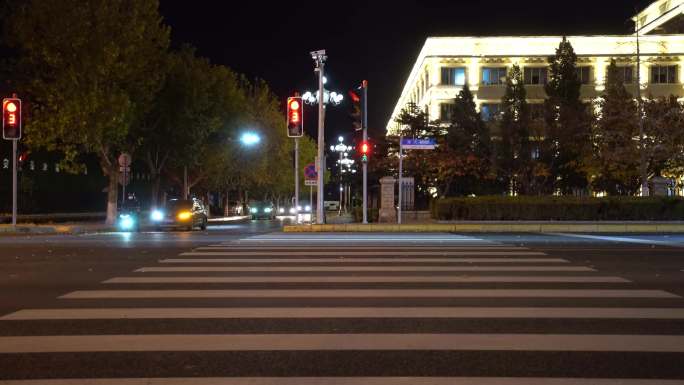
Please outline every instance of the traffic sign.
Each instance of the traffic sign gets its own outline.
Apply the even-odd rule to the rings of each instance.
[[[313,179],[306,179],[305,182],[305,186],[317,186],[317,180]]]
[[[312,164],[307,165],[304,170],[305,179],[311,179],[315,180],[317,177],[316,166],[314,163],[310,163]]]
[[[401,144],[403,149],[410,150],[431,150],[435,149],[436,145],[436,138],[419,139],[407,138],[402,138]]]

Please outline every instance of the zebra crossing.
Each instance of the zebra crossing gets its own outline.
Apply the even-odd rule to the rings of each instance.
[[[384,384],[440,385],[444,384],[495,385],[541,384],[564,385],[665,385],[684,384],[684,298],[656,287],[643,288],[627,278],[523,246],[502,244],[474,237],[444,234],[351,234],[269,234],[200,247],[176,255],[163,256],[155,266],[142,266],[126,274],[106,279],[96,286],[60,294],[51,307],[22,309],[0,316],[0,385],[123,384],[329,385]],[[42,376],[36,368],[52,368],[50,377]]]

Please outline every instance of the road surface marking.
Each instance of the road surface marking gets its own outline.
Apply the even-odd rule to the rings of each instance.
[[[209,251],[214,251],[225,250],[229,251],[242,250],[288,250],[292,251],[307,250],[332,250],[336,251],[340,250],[340,246],[313,245],[309,246],[254,246],[232,245],[212,245],[195,248],[194,250],[200,251],[204,250]],[[402,250],[412,250],[425,251],[429,250],[438,252],[445,251],[449,251],[486,250],[530,250],[526,247],[490,245],[474,246],[451,246],[447,245],[441,246],[425,246],[403,245],[401,247]],[[377,246],[355,245],[344,245],[344,250],[359,250],[363,251],[380,250],[392,250],[396,248],[389,246]]]
[[[674,335],[604,335],[518,334],[235,334],[231,335],[217,334],[213,335],[105,335],[0,337],[0,353],[114,352],[219,351],[332,351],[386,350],[405,351],[427,350],[450,351],[571,351],[594,352],[667,352],[684,353],[684,336]]]
[[[205,267],[191,266],[184,266],[178,267],[175,266],[171,267],[145,267],[135,270],[135,272],[143,273],[154,272],[345,272],[438,272],[446,272],[450,271],[459,272],[573,272],[595,272],[595,269],[582,266],[271,266],[249,267],[203,266]]]
[[[190,378],[133,378],[111,379],[60,379],[38,380],[0,380],[0,385],[684,385],[684,380],[617,379],[570,378],[520,377],[511,378],[499,377],[252,377],[226,378],[209,377],[205,378],[197,377]]]
[[[326,318],[438,318],[471,319],[475,318],[534,319],[655,319],[678,320],[684,319],[684,309],[680,308],[528,308],[454,307],[406,307],[392,308],[372,307],[350,308],[343,307],[309,308],[303,308],[122,308],[60,309],[28,309],[15,312],[0,318],[0,320],[65,320],[88,319],[229,319],[272,318],[293,319]]]
[[[195,277],[149,277],[118,277],[109,279],[101,283],[108,284],[138,284],[161,283],[627,283],[632,282],[621,277],[591,276],[239,276],[233,277],[217,276]]]
[[[446,251],[442,252],[432,251],[404,251],[400,250],[390,251],[346,251],[342,249],[338,251],[269,251],[267,250],[254,252],[254,251],[245,252],[241,251],[213,252],[185,252],[180,254],[180,256],[276,256],[291,256],[294,254],[304,256],[351,256],[356,255],[367,256],[371,255],[376,256],[544,256],[548,254],[542,252],[526,251]]]
[[[484,257],[478,258],[364,258],[354,257],[352,258],[216,258],[212,259],[204,258],[172,258],[160,260],[159,263],[251,263],[255,264],[268,263],[370,263],[397,263],[401,264],[406,263],[569,263],[569,261],[561,258],[488,258]]]
[[[126,298],[681,298],[680,296],[660,290],[654,290],[558,289],[284,289],[278,290],[271,289],[243,290],[234,290],[88,290],[76,291],[57,297],[61,299],[103,299]]]
[[[612,242],[633,243],[637,244],[656,245],[676,247],[684,247],[684,243],[665,241],[644,239],[620,236],[602,236],[596,235],[574,234],[558,233],[554,235],[557,235],[566,237],[599,240]]]

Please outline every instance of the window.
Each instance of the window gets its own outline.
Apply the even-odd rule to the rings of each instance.
[[[634,68],[630,66],[625,66],[627,67],[618,67],[618,75],[622,80],[622,82],[626,84],[630,84],[634,82]]]
[[[667,11],[669,7],[669,2],[664,2],[664,3],[660,5],[659,10],[661,15],[667,12]]]
[[[507,75],[507,68],[503,67],[498,68],[482,68],[482,85],[494,85],[505,84],[505,79]]]
[[[660,66],[656,65],[651,67],[651,82],[654,84],[670,84],[677,83],[677,75],[676,77],[677,70],[677,65],[669,66]]]
[[[539,147],[540,146],[534,146],[531,151],[531,158],[534,160],[539,160],[541,157],[541,151]]]
[[[451,121],[453,115],[454,105],[455,104],[449,103],[442,103],[444,104],[440,104],[440,120],[443,121]]]
[[[577,67],[576,70],[578,78],[578,79],[581,83],[582,84],[590,84],[591,80],[591,67],[587,66],[583,66],[581,67]]]
[[[530,85],[542,85],[547,83],[547,69],[544,67],[526,67],[524,70],[524,80],[525,84]]]
[[[500,117],[501,109],[501,104],[492,104],[486,103],[482,104],[480,109],[482,118],[485,121],[490,121],[498,119]]]
[[[466,84],[466,71],[464,67],[458,67],[454,68],[450,67],[442,67],[441,72],[441,85],[451,85],[462,86]]]

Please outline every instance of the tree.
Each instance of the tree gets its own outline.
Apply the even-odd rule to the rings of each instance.
[[[437,167],[435,155],[435,151],[428,151],[419,150],[415,151],[405,151],[403,161],[403,171],[414,178],[416,190],[416,201],[429,200],[430,196],[429,191],[435,187],[435,183]],[[400,126],[399,134],[404,137],[417,138],[439,138],[441,133],[439,127],[429,121],[428,113],[413,103],[409,103],[395,120]],[[377,158],[373,163],[375,168],[382,165],[386,165],[388,169],[397,169],[399,146],[399,138],[387,142],[388,157],[383,161]]]
[[[501,139],[497,153],[497,163],[499,171],[502,176],[504,186],[508,188],[512,185],[517,193],[525,195],[532,191],[533,170],[530,138],[531,134],[530,129],[531,123],[530,108],[526,100],[527,96],[524,84],[522,71],[518,65],[514,65],[509,71],[506,80],[506,90],[502,102],[502,115],[499,123]]]
[[[119,169],[117,158],[122,151],[134,153],[138,146],[146,115],[163,81],[163,59],[169,43],[169,28],[163,25],[158,9],[158,0],[30,0],[16,7],[13,17],[6,19],[5,42],[18,53],[13,73],[22,75],[15,85],[21,95],[26,95],[30,118],[25,120],[26,138],[30,145],[64,153],[67,162],[76,168],[79,154],[88,153],[97,154],[101,168],[108,178],[107,221],[112,224],[116,219]]]
[[[618,67],[613,59],[608,68],[604,94],[599,100],[600,114],[598,121],[593,125],[594,129],[592,140],[594,150],[589,161],[591,173],[593,175],[592,188],[596,191],[604,191],[611,195],[634,195],[640,187],[639,160],[640,159],[638,138],[639,134],[639,128],[635,118],[637,109],[634,98],[626,89]]]
[[[667,98],[655,99],[649,99],[644,102],[644,109],[645,117],[644,122],[645,140],[645,149],[648,166],[648,174],[654,176],[664,176],[664,174],[682,175],[684,168],[684,106],[678,101],[676,96],[671,96]]]
[[[555,55],[549,58],[550,68],[549,81],[545,87],[548,98],[545,103],[545,119],[546,127],[545,138],[542,148],[542,156],[550,172],[545,184],[547,193],[558,191],[564,194],[572,194],[586,189],[588,182],[583,162],[585,155],[590,149],[590,127],[591,117],[588,106],[580,100],[581,82],[577,73],[577,57],[570,42],[564,37],[557,50]]]
[[[206,59],[196,57],[194,49],[185,45],[177,52],[172,52],[168,57],[168,72],[163,86],[148,117],[143,146],[145,159],[153,180],[152,202],[155,206],[158,200],[162,172],[169,171],[169,166],[178,172],[171,174],[174,180],[182,185],[182,169],[188,168],[192,171],[198,171],[196,166],[208,153],[203,150],[214,133],[221,129],[230,131],[239,119],[239,114],[245,103],[244,92],[239,89],[238,76],[226,67],[213,65]],[[203,173],[192,173],[188,188],[194,186],[204,178]]]
[[[452,113],[450,125],[447,129],[445,147],[442,154],[436,154],[442,159],[440,167],[442,175],[449,181],[444,195],[455,193],[459,195],[482,194],[487,194],[492,192],[491,182],[494,178],[493,171],[493,158],[494,154],[489,129],[476,108],[473,95],[466,84],[455,100]]]

